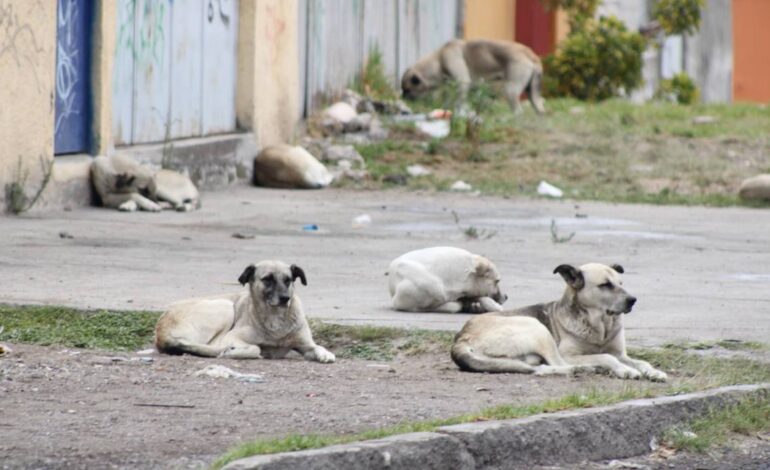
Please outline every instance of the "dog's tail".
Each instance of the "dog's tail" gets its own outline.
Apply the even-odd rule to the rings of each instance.
[[[542,91],[543,71],[542,67],[537,64],[525,89],[525,91],[530,102],[537,113],[541,114],[545,113],[542,95]]]
[[[156,350],[161,353],[172,355],[180,355],[187,354],[205,357],[217,357],[222,353],[222,348],[214,347],[209,345],[193,343],[156,333],[155,342]]]
[[[523,361],[510,358],[492,357],[476,352],[467,342],[457,342],[452,346],[451,353],[451,358],[462,371],[471,372],[478,372],[501,373],[511,372],[520,373],[534,373],[537,369]]]

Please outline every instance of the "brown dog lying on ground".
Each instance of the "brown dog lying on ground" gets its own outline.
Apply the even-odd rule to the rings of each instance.
[[[207,357],[223,357],[241,359],[279,358],[294,350],[302,354],[305,359],[325,363],[335,362],[335,355],[314,342],[299,299],[294,293],[294,282],[298,277],[306,285],[305,273],[301,268],[278,261],[263,261],[255,265],[249,265],[239,277],[241,285],[248,285],[248,290],[233,294],[185,300],[172,304],[156,324],[155,341],[156,348],[160,353],[175,354],[189,354]]]
[[[654,368],[647,362],[630,358],[626,352],[622,315],[630,312],[637,299],[621,288],[622,267],[618,265],[609,266],[593,263],[576,268],[569,265],[559,265],[554,272],[562,276],[567,284],[563,297],[558,301],[535,305],[511,311],[484,314],[469,320],[457,335],[451,350],[452,360],[464,371],[534,373],[538,375],[569,374],[579,369],[597,369],[607,371],[620,378],[635,379],[643,377],[656,381],[665,381],[667,377],[665,373]]]
[[[518,114],[522,109],[518,99],[522,92],[526,92],[532,106],[539,114],[545,111],[541,90],[543,70],[539,57],[528,47],[519,43],[508,41],[484,40],[463,40],[455,39],[448,42],[438,50],[421,59],[406,70],[402,77],[401,85],[404,97],[411,98],[435,88],[448,79],[456,81],[460,87],[461,99],[464,100],[471,82],[479,79],[492,80],[503,80],[506,97],[513,111]]]

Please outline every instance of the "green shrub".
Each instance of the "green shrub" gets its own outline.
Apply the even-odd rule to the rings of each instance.
[[[382,59],[382,55],[378,48],[375,47],[370,50],[366,63],[361,72],[354,82],[353,88],[359,93],[379,101],[389,101],[398,99],[399,96],[388,78]]]
[[[601,0],[540,0],[546,9],[552,10],[560,8],[564,10],[567,14],[571,32],[581,30],[584,24],[589,20],[593,18]]]
[[[587,20],[581,30],[573,31],[559,46],[555,53],[547,57],[545,61],[546,74],[545,86],[547,94],[559,96],[571,96],[579,99],[597,101],[619,95],[624,89],[627,93],[641,84],[642,54],[646,46],[646,41],[639,33],[629,31],[621,21],[614,17],[602,17],[598,20]]]
[[[690,34],[694,33],[698,30],[700,23],[700,11],[704,4],[703,0],[659,0],[654,4],[652,15],[660,24],[664,32],[669,35],[676,34]]]
[[[686,105],[695,104],[699,98],[699,92],[697,87],[691,77],[686,73],[683,72],[675,75],[670,79],[661,80],[655,95],[657,99],[660,99]]]

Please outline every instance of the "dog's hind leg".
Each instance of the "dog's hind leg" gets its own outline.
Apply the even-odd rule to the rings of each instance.
[[[196,343],[182,339],[172,338],[164,338],[160,341],[156,341],[156,347],[159,352],[174,355],[188,354],[205,357],[219,357],[227,348],[216,347],[205,344]]]

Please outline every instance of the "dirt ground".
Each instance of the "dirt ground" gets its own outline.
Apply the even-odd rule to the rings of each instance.
[[[120,353],[12,344],[13,354],[0,359],[0,457],[0,468],[203,468],[234,444],[260,437],[278,437],[292,432],[342,434],[388,426],[402,422],[456,416],[499,404],[524,404],[540,402],[585,390],[621,390],[625,387],[664,387],[646,382],[627,382],[600,376],[565,378],[538,378],[522,375],[496,375],[461,373],[446,355],[431,353],[385,363],[343,359],[332,365],[310,363],[300,359],[244,361]],[[193,375],[210,364],[219,364],[244,373],[262,374],[264,383],[249,383],[230,378],[215,378]]]

